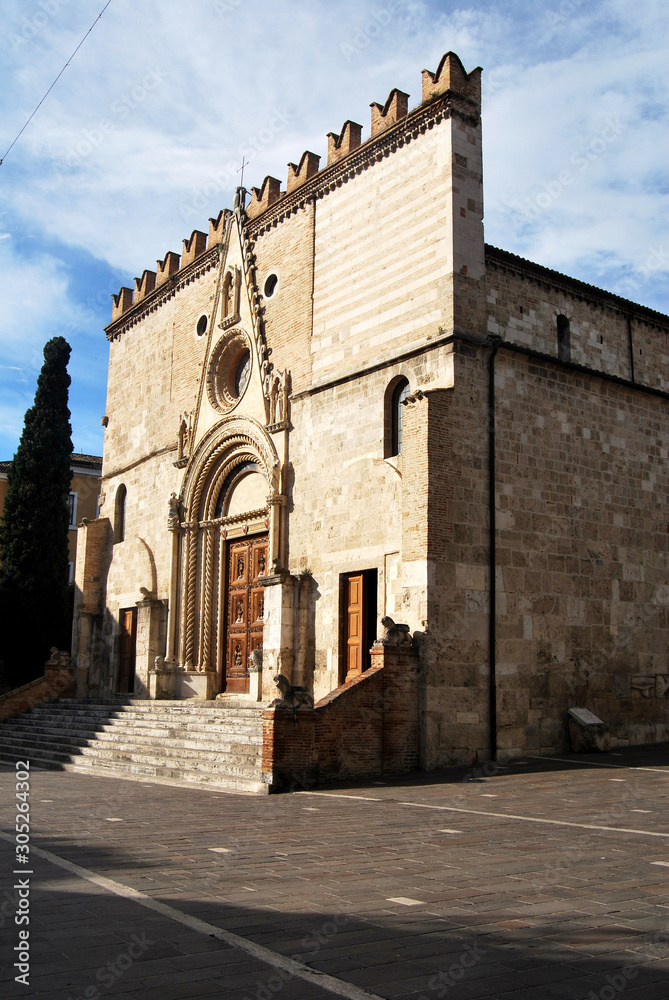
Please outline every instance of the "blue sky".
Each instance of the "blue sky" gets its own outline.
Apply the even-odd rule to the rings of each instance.
[[[410,107],[420,101],[420,70],[435,69],[443,52],[456,50],[468,70],[480,64],[484,71],[485,232],[486,241],[669,314],[668,45],[669,7],[664,0],[567,0],[454,3],[429,0],[114,0],[0,169],[0,269],[3,307],[0,316],[0,460],[13,456],[41,365],[44,342],[63,334],[72,345],[70,397],[75,450],[101,454],[107,354],[104,326],[110,320],[111,294],[171,250],[180,251],[182,239],[230,204],[242,155],[247,157],[246,184],[259,186],[267,173],[285,180],[288,161],[297,162],[305,148],[325,155],[327,131],[339,131],[347,117],[361,123],[369,135],[369,103],[383,102],[394,85],[411,93]],[[4,0],[0,12],[0,156],[4,152],[104,4],[104,0]]]

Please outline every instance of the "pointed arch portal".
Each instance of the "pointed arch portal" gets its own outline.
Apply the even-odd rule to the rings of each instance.
[[[280,461],[271,438],[260,424],[248,417],[232,416],[221,421],[205,435],[190,462],[183,489],[184,520],[179,527],[176,594],[178,605],[173,616],[174,648],[181,670],[212,675],[206,689],[240,693],[248,691],[248,659],[252,651],[263,646],[264,593],[260,580],[269,573],[273,558],[278,555],[280,490]]]

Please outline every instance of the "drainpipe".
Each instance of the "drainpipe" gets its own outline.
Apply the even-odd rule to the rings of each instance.
[[[488,442],[489,532],[489,573],[490,577],[489,628],[489,712],[490,754],[493,761],[497,759],[497,700],[496,677],[496,512],[495,489],[496,485],[495,466],[495,389],[494,379],[496,355],[503,339],[498,336],[490,336],[489,341],[492,345],[488,368],[488,418],[489,438]]]

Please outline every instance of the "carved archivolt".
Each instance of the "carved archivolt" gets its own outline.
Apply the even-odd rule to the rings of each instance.
[[[280,477],[280,462],[272,440],[260,424],[248,417],[227,417],[207,433],[192,460],[184,488],[184,520],[181,525],[180,556],[179,560],[180,628],[179,654],[181,664],[188,669],[205,670],[219,668],[222,654],[222,627],[221,610],[224,603],[226,518],[217,516],[218,503],[222,490],[232,487],[236,480],[234,472],[242,466],[247,466],[263,476],[267,483],[267,507],[263,510],[249,512],[249,519],[268,518],[270,507],[279,495]]]
[[[205,435],[192,461],[184,486],[184,499],[185,519],[189,522],[206,519],[205,512],[213,510],[218,496],[216,490],[235,465],[249,457],[256,462],[267,480],[270,498],[280,493],[280,461],[272,439],[258,422],[249,417],[231,416],[221,421]]]

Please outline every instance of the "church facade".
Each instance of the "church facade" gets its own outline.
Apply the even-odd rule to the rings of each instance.
[[[614,745],[669,739],[667,433],[669,318],[484,243],[480,69],[467,73],[456,55],[447,53],[435,73],[423,71],[421,102],[409,111],[409,95],[393,89],[385,104],[371,104],[371,137],[354,121],[328,136],[327,165],[309,150],[288,167],[287,183],[269,177],[192,237],[114,297],[100,517],[80,529],[74,650],[79,697],[214,698],[249,698],[265,704],[278,693],[271,678],[278,672],[313,692],[315,702],[364,674],[383,617],[408,625],[420,660],[420,759],[423,767],[566,748],[568,708],[587,707],[608,724]]]

